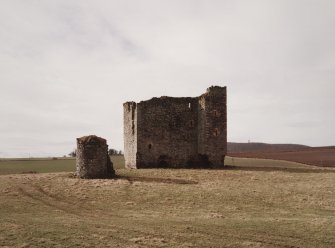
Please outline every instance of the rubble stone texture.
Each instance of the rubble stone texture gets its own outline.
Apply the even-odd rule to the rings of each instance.
[[[94,135],[86,136],[77,139],[76,164],[76,172],[78,177],[81,178],[91,179],[98,178],[109,178],[114,176],[115,172],[112,167],[113,165],[108,154],[108,146],[106,140],[102,138],[98,137]]]
[[[147,101],[141,101],[140,103],[130,102],[124,103],[124,141],[125,165],[129,168],[181,167],[220,167],[224,166],[224,160],[227,150],[227,118],[226,95],[226,87],[212,86],[203,95],[194,98],[190,97],[182,97],[180,98],[168,97],[153,98]]]

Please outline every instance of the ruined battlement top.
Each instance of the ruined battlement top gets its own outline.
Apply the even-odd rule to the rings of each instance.
[[[125,102],[123,105],[128,107],[133,106],[139,104],[144,104],[144,105],[148,104],[148,105],[152,104],[171,103],[178,103],[191,102],[196,100],[203,96],[208,95],[216,94],[220,95],[226,93],[226,86],[223,87],[219,86],[212,86],[208,88],[207,87],[206,93],[202,94],[201,96],[195,97],[172,97],[168,96],[154,97],[148,100],[141,101],[137,103],[133,101]]]
[[[189,102],[193,101],[197,99],[196,97],[176,97],[162,96],[160,97],[154,97],[148,100],[138,102],[140,103],[138,104],[145,104],[143,105],[150,104],[154,104],[167,103],[165,104],[172,103],[182,103]]]
[[[223,87],[214,85],[212,86],[208,88],[207,87],[206,93],[225,93],[227,89],[227,87],[225,86]]]
[[[196,100],[198,98],[196,97],[174,97],[166,96],[163,96],[159,97],[154,97],[148,100],[144,100],[139,102],[140,103],[132,102],[126,102],[122,105],[125,107],[133,106],[138,104],[145,105],[157,104],[166,103],[178,103],[191,102]]]
[[[125,106],[132,105],[136,105],[136,102],[132,101],[129,101],[122,104]]]
[[[206,92],[217,91],[226,91],[226,86],[223,87],[219,86],[212,86],[208,88],[207,88]]]
[[[95,135],[87,135],[89,136],[85,136],[78,138],[77,137],[77,142],[80,144],[85,144],[83,145],[90,144],[107,144],[107,141],[104,139]]]
[[[202,94],[200,97],[200,98],[210,96],[221,96],[226,95],[226,86],[223,87],[219,86],[212,86],[208,88],[207,87],[206,93]]]

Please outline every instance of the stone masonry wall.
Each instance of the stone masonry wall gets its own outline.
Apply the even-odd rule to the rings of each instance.
[[[137,142],[137,131],[138,127],[137,122],[137,104],[134,102],[128,102],[123,105],[124,109],[124,155],[126,159],[125,160],[125,166],[128,168],[136,168],[136,164]]]
[[[200,125],[199,124],[198,141],[198,153],[202,154],[207,156],[213,167],[217,167],[224,166],[224,159],[227,152],[227,118],[226,95],[226,87],[219,87],[210,87],[207,92],[199,97],[199,111],[198,113]]]
[[[137,165],[140,167],[180,167],[185,166],[190,159],[197,154],[197,112],[198,106],[196,98],[182,98],[162,97],[160,98],[154,98],[148,101],[144,101],[137,104],[138,112],[138,136]]]
[[[115,173],[112,167],[112,163],[108,154],[108,146],[106,140],[102,138],[98,137],[94,135],[86,136],[77,139],[76,164],[76,173],[79,178],[85,178],[89,179],[98,178],[107,178],[112,177]]]
[[[164,167],[192,167],[196,166],[205,167],[220,167],[224,165],[224,159],[227,148],[226,92],[226,88],[215,86],[207,89],[207,92],[199,97],[185,97],[179,98],[167,97],[153,98],[147,101],[143,101],[139,103],[130,102],[124,103],[124,129],[125,155],[126,167],[133,168]]]

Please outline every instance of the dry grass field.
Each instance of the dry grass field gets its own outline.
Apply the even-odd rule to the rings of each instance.
[[[146,169],[140,170],[117,169],[118,178],[107,180],[80,180],[71,176],[69,172],[0,175],[0,246],[7,247],[231,247],[335,247],[335,169],[318,168],[294,163],[266,160],[227,158],[227,163],[231,165],[225,170]]]
[[[0,159],[0,175],[11,174],[37,173],[58,172],[73,172],[75,169],[75,158],[29,158],[31,159],[25,158],[27,159]],[[112,156],[111,158],[114,164],[114,168],[124,168],[124,156]]]

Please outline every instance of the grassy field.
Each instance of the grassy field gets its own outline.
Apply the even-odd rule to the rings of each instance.
[[[335,247],[335,169],[318,168],[289,162],[251,159],[227,158],[228,169],[222,170],[147,169],[139,170],[116,169],[119,178],[107,180],[82,180],[74,178],[70,172],[0,175],[0,247],[161,247]],[[74,171],[74,159],[70,165],[61,165],[69,171]],[[31,164],[29,170],[40,170]],[[16,172],[21,173],[22,168]]]
[[[75,158],[58,158],[54,159],[50,158],[33,158],[31,159],[0,159],[0,175],[13,174],[45,173],[60,172],[75,172]],[[230,166],[234,166],[234,168],[240,167],[241,170],[245,167],[251,167],[256,170],[258,168],[262,169],[266,169],[266,168],[275,170],[278,169],[292,169],[297,168],[302,169],[304,168],[309,169],[313,167],[303,165],[298,163],[283,161],[264,159],[242,158],[230,157],[226,157],[225,163]],[[124,156],[112,156],[113,167],[116,169],[120,169],[124,168]]]
[[[11,174],[33,173],[34,172],[38,173],[59,172],[70,172],[75,171],[75,158],[58,158],[54,159],[50,158],[41,159],[41,158],[36,159],[32,158],[33,159],[0,159],[0,175]],[[123,156],[113,156],[112,159],[115,168],[124,168],[124,160]]]

